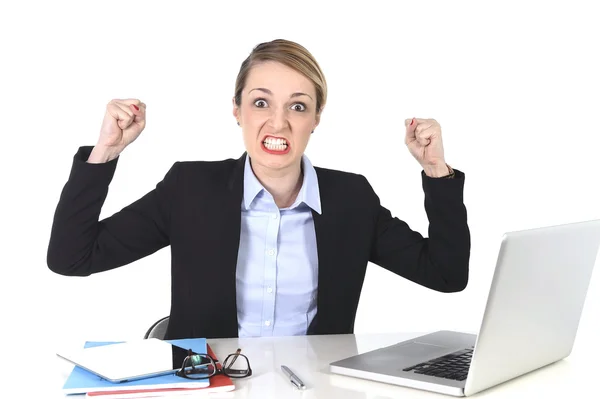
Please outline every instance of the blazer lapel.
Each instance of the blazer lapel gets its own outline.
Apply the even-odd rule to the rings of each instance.
[[[228,183],[228,194],[226,198],[224,217],[224,222],[227,227],[228,234],[227,238],[223,244],[224,254],[229,254],[226,264],[228,268],[225,277],[229,283],[228,294],[232,300],[232,305],[231,314],[235,315],[235,330],[231,332],[230,336],[237,337],[238,333],[237,305],[236,274],[240,241],[241,225],[241,206],[243,198],[244,176],[244,170],[247,153],[245,151],[242,156],[236,160],[233,172]]]
[[[215,196],[216,201],[211,209],[207,209],[207,218],[210,222],[208,227],[212,230],[214,237],[210,239],[212,247],[206,249],[213,254],[213,259],[217,260],[215,264],[218,268],[211,273],[211,280],[207,283],[214,287],[213,296],[216,303],[214,312],[212,316],[218,326],[218,331],[214,331],[214,336],[227,337],[238,337],[237,307],[236,296],[236,272],[239,248],[241,227],[241,207],[243,195],[243,185],[244,169],[246,153],[244,153],[235,163],[226,183],[224,195]]]
[[[308,330],[308,334],[319,334],[324,331],[328,331],[328,320],[333,319],[330,316],[336,309],[330,309],[332,302],[328,297],[328,293],[333,291],[330,288],[336,281],[339,276],[335,276],[338,272],[334,266],[336,263],[335,255],[340,248],[339,233],[336,228],[336,217],[335,194],[328,189],[330,185],[324,181],[325,177],[319,172],[319,168],[315,168],[317,172],[321,204],[321,215],[312,209],[312,213],[316,236],[318,257],[318,279],[317,302],[317,313]]]

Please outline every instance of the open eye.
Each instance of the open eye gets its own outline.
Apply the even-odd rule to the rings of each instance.
[[[260,108],[264,108],[268,105],[266,101],[267,100],[261,99],[257,99],[256,101],[255,99],[254,105]]]
[[[293,103],[292,109],[296,111],[303,112],[306,110],[306,105],[302,103],[295,103],[294,105]]]

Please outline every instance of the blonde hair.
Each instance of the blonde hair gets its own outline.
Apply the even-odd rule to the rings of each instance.
[[[319,115],[326,102],[327,96],[327,84],[323,72],[315,59],[307,49],[300,45],[294,42],[282,39],[277,39],[272,41],[259,44],[255,47],[247,58],[243,61],[235,83],[235,102],[238,107],[241,103],[241,95],[245,85],[249,73],[253,66],[266,61],[276,61],[293,69],[306,77],[313,83],[316,90],[316,114]]]

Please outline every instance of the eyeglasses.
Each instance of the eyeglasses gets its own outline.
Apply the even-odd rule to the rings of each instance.
[[[248,358],[241,353],[241,349],[237,349],[235,353],[228,355],[223,363],[222,367],[219,368],[218,361],[207,354],[195,354],[189,348],[188,355],[184,359],[181,369],[176,372],[177,376],[190,379],[206,379],[219,374],[223,374],[232,378],[241,378],[251,376],[252,372]]]

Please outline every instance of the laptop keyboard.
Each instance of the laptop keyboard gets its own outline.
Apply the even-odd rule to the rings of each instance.
[[[473,348],[468,348],[437,358],[403,369],[403,371],[413,371],[414,373],[461,381],[466,380],[473,352]]]

